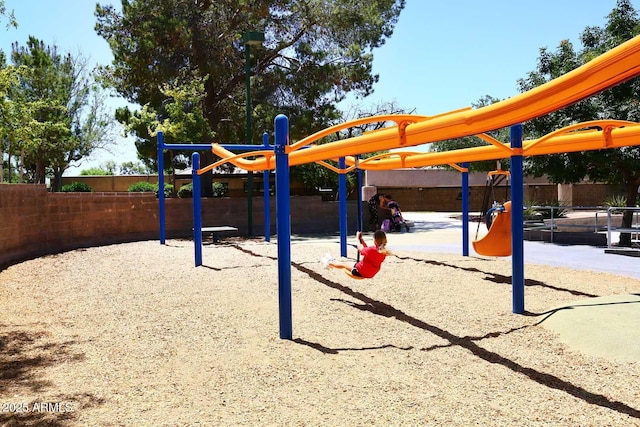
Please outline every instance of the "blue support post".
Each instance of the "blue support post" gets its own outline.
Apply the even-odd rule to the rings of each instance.
[[[175,144],[164,144],[164,149],[177,150],[204,151],[209,151],[213,148],[211,143],[203,144],[205,143],[197,144],[183,144],[177,143]],[[223,148],[228,150],[241,151],[259,151],[265,149],[265,145],[245,144],[218,144]],[[273,147],[267,145],[266,149],[272,149]]]
[[[357,223],[357,231],[363,231],[363,227],[362,198],[362,171],[359,166],[360,155],[357,155],[356,157],[357,167],[356,169],[357,171],[357,218],[358,216]]]
[[[264,214],[263,218],[264,230],[265,241],[270,243],[270,223],[271,219],[270,214],[270,185],[269,187],[270,171],[265,169],[263,172],[263,196]],[[269,149],[269,136],[267,132],[263,132],[263,141],[264,149]]]
[[[340,244],[341,256],[346,257],[347,255],[347,197],[346,174],[342,172],[346,167],[346,161],[344,157],[340,157],[338,161],[338,168],[342,171],[339,175],[339,210],[340,232]]]
[[[523,230],[524,218],[523,183],[522,126],[523,125],[519,124],[511,127],[510,137],[511,147],[515,152],[511,157],[511,175],[512,185],[511,189],[512,241],[512,309],[513,313],[520,314],[524,314],[524,234]]]
[[[202,221],[201,198],[201,186],[200,177],[197,172],[200,167],[200,154],[196,152],[192,154],[192,192],[193,214],[193,232],[194,240],[195,266],[197,267],[202,265]]]
[[[177,143],[173,143],[171,144],[164,144],[164,148],[168,150],[179,150],[202,151],[209,151],[213,148],[211,143],[205,144],[199,144]]]
[[[279,300],[280,338],[292,340],[292,307],[291,284],[291,251],[290,206],[290,188],[289,161],[286,149],[289,143],[289,131],[288,118],[280,113],[275,119],[275,131],[276,185],[276,215],[277,237],[278,269],[278,276],[279,286],[278,290]]]
[[[469,256],[469,175],[468,171],[469,163],[464,161],[461,165],[464,169],[462,173],[462,207],[463,239],[463,246],[462,250],[463,256]]]
[[[164,185],[164,151],[163,132],[159,131],[157,134],[157,154],[158,176],[158,192],[159,214],[159,225],[160,243],[164,246],[166,237],[165,226],[165,208]]]

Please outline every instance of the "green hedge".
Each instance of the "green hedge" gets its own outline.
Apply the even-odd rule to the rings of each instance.
[[[153,192],[158,196],[158,183],[152,183],[145,181],[141,181],[130,185],[127,192]],[[164,196],[167,198],[171,198],[173,191],[173,185],[165,183],[164,188]]]
[[[62,186],[61,191],[64,192],[91,192],[93,191],[92,187],[84,183],[75,181],[73,182]]]
[[[213,197],[224,197],[228,192],[228,184],[224,184],[219,182],[213,182],[212,185]],[[193,187],[192,182],[184,185],[179,189],[178,194],[179,198],[193,198]]]
[[[177,194],[179,198],[192,198],[193,188],[192,189],[193,186],[191,182],[180,187],[178,194]]]

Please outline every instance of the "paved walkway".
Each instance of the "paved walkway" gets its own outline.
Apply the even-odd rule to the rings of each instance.
[[[582,300],[556,309],[552,315],[547,315],[543,318],[545,326],[557,332],[566,344],[587,354],[608,358],[618,361],[640,362],[640,279],[640,262],[639,258],[616,254],[604,253],[606,248],[582,245],[563,245],[540,242],[524,241],[524,263],[565,267],[580,270],[609,273],[627,277],[631,280],[638,280],[637,293],[626,295],[616,295]],[[390,236],[389,249],[452,253],[462,254],[462,222],[459,213],[427,212],[405,212],[404,217],[415,224],[410,233],[395,233]],[[470,242],[476,235],[477,223],[469,223]],[[470,245],[469,255],[478,256]],[[486,232],[482,225],[480,233]]]
[[[524,263],[567,267],[574,269],[609,273],[633,278],[640,279],[640,260],[634,257],[609,253],[605,253],[606,248],[583,245],[561,245],[542,242],[524,241]],[[462,254],[462,220],[456,219],[461,213],[445,212],[407,212],[402,215],[415,224],[410,233],[394,233],[389,246],[404,250],[431,251]],[[473,222],[469,224],[470,241],[475,239],[478,223]],[[469,254],[477,255],[470,244]],[[480,235],[487,229],[481,225]],[[614,234],[614,242],[619,237]]]

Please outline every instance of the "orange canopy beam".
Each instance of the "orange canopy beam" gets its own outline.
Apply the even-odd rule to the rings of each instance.
[[[316,140],[338,130],[350,127],[357,123],[369,123],[385,119],[392,120],[389,116],[376,116],[334,126],[312,135],[290,146],[289,166],[336,158],[345,157],[350,165],[355,162],[353,155],[375,152],[480,134],[530,120],[560,109],[634,77],[640,75],[640,36],[637,36],[568,73],[531,90],[500,102],[474,110],[459,110],[432,117],[404,115],[395,115],[398,125],[344,140],[298,149]],[[553,136],[543,141],[533,141],[527,145],[527,155],[536,155],[613,148],[631,145],[640,145],[640,126],[630,126],[625,128],[605,129],[604,133],[594,132],[574,132],[570,135]],[[504,144],[485,147],[475,147],[441,153],[429,153],[405,156],[398,159],[382,159],[360,164],[361,169],[384,170],[405,167],[431,166],[469,161],[493,160],[524,153],[521,148],[516,153]],[[267,170],[276,167],[270,156],[263,156],[253,160],[238,158],[231,152],[224,153],[221,148],[214,145],[212,149],[217,155],[246,170]]]
[[[597,120],[595,121],[591,121],[579,123],[562,128],[550,133],[535,141],[528,143],[523,148],[524,153],[525,153],[537,145],[552,138],[557,135],[566,134],[580,130],[584,132],[594,131],[594,129],[586,129],[588,128],[599,127],[603,130],[605,129],[636,125],[639,123],[621,120]],[[607,137],[606,132],[602,135],[606,139]]]

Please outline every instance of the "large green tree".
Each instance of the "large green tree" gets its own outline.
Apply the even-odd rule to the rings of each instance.
[[[8,98],[8,93],[10,88],[17,85],[19,81],[18,76],[19,70],[5,66],[6,61],[6,57],[4,52],[0,50],[0,183],[4,181],[5,177],[5,168],[8,172],[8,179],[11,180],[11,155],[8,154],[6,162],[4,153],[5,147],[16,133],[17,118],[25,117],[24,111],[20,111],[24,106]],[[17,27],[18,25],[12,10],[7,10],[5,4],[4,0],[0,0],[0,20],[7,20],[6,28],[7,30],[11,27]]]
[[[49,46],[34,37],[30,37],[25,47],[13,43],[11,57],[13,65],[27,71],[20,75],[18,85],[10,88],[8,98],[21,103],[29,109],[28,133],[11,142],[12,150],[18,150],[24,157],[23,166],[30,174],[31,180],[36,183],[44,183],[47,171],[52,171],[54,176],[54,188],[59,187],[61,174],[72,162],[77,161],[88,155],[96,148],[103,148],[111,142],[112,119],[105,114],[104,105],[104,96],[95,86],[87,67],[87,61],[79,55],[75,56],[59,53],[56,46]]]
[[[532,157],[528,158],[525,163],[525,172],[537,176],[547,174],[554,183],[573,183],[586,178],[590,180],[624,185],[627,207],[636,206],[640,181],[640,148],[634,147],[620,148]],[[608,16],[605,27],[587,27],[579,37],[583,47],[581,51],[576,51],[568,40],[561,41],[554,53],[545,48],[540,49],[537,69],[529,73],[526,78],[519,80],[520,89],[524,92],[569,72],[608,50],[632,38],[640,33],[640,22],[636,11],[629,0],[618,0],[615,7]],[[635,78],[568,107],[524,124],[524,133],[527,138],[536,138],[565,126],[585,121],[603,119],[617,119],[635,121],[640,121],[640,78]],[[620,239],[620,246],[628,246],[632,243],[630,234],[623,232]],[[627,210],[623,216],[623,227],[630,227],[632,222],[632,212]]]
[[[51,162],[51,158],[55,156],[56,142],[67,139],[70,133],[64,103],[61,102],[61,97],[69,85],[68,77],[70,73],[70,60],[59,55],[56,49],[48,47],[34,37],[30,37],[25,48],[16,43],[12,45],[11,57],[13,64],[27,70],[20,78],[19,85],[10,89],[9,98],[29,106],[31,113],[29,117],[29,133],[20,140],[12,141],[11,148],[20,152],[22,159],[21,169],[33,169],[32,180],[36,183],[45,183],[45,169]]]
[[[5,66],[4,52],[0,51],[0,182],[6,180],[10,182],[13,181],[13,173],[12,156],[16,150],[12,149],[12,142],[25,140],[30,133],[29,128],[30,106],[15,97],[10,97],[11,92],[15,94],[20,83],[20,79],[28,70],[23,67]]]
[[[225,142],[245,141],[245,47],[242,42],[243,33],[250,31],[265,32],[264,44],[251,47],[252,133],[250,141],[260,144],[262,132],[273,128],[273,119],[277,113],[288,114],[291,124],[291,138],[295,140],[332,124],[340,116],[336,106],[350,92],[362,97],[370,94],[379,77],[372,73],[373,49],[380,46],[391,34],[406,0],[374,0],[363,2],[348,0],[188,0],[123,0],[121,11],[112,6],[97,5],[97,32],[109,42],[114,55],[113,64],[105,69],[105,76],[122,96],[131,102],[144,106],[164,121],[167,96],[162,90],[164,85],[179,87],[195,80],[203,84],[204,96],[198,106],[211,131]],[[155,155],[155,144],[148,132],[141,132],[137,146],[142,157]],[[135,113],[121,113],[120,118],[128,124]],[[203,155],[203,163],[213,161]]]

